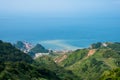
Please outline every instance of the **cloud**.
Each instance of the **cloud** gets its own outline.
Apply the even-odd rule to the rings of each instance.
[[[44,41],[39,42],[44,45],[45,43],[45,45],[49,45],[57,47],[59,49],[69,50],[73,50],[80,49],[80,47],[74,46],[67,43],[67,40],[48,40]]]

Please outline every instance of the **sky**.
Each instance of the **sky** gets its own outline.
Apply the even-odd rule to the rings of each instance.
[[[81,23],[87,24],[90,23],[94,22],[94,21],[98,23],[102,21],[102,20],[107,22],[110,23],[112,22],[111,20],[113,20],[113,22],[113,23],[116,22],[116,25],[120,20],[120,0],[0,0],[0,20],[1,26],[0,24],[1,30],[8,29],[19,29],[19,30],[23,28],[23,26],[25,30],[26,29],[30,28],[31,29],[35,28],[39,28],[39,27],[43,29],[45,28],[58,28],[55,24],[55,27],[53,23],[61,25],[65,25],[67,23],[79,24],[77,20],[81,20]],[[28,23],[33,23],[35,26],[30,26],[32,27],[25,25],[19,26],[15,24],[27,24]],[[54,27],[46,26],[47,24],[46,23],[47,23],[50,25],[52,24],[53,26]],[[36,26],[37,22],[39,23],[40,22],[40,24],[39,25],[41,26]],[[45,26],[41,25],[40,25],[42,23],[46,24],[46,25]],[[11,24],[13,24],[15,25],[7,26]],[[106,20],[108,20],[109,18],[109,21]],[[58,23],[61,22],[60,24]],[[48,23],[52,23],[50,24]]]
[[[32,41],[39,40],[43,40],[42,43],[50,44],[54,44],[58,43],[57,45],[64,47],[68,46],[69,49],[69,47],[73,48],[73,46],[76,48],[78,46],[70,45],[72,44],[67,44],[66,41],[72,43],[68,40],[71,39],[74,43],[73,39],[77,39],[74,41],[82,41],[79,39],[91,39],[96,41],[99,40],[103,41],[107,40],[114,41],[120,41],[120,39],[118,35],[120,35],[119,31],[120,29],[120,0],[0,0],[0,39],[7,41],[24,40],[34,40]],[[85,42],[82,40],[83,44]]]
[[[99,15],[100,17],[103,16],[114,16],[118,17],[118,16],[120,13],[120,8],[119,10],[120,4],[120,0],[0,0],[0,13],[1,15],[6,17],[7,16],[27,16],[32,17],[36,16],[43,17],[82,17],[95,16]]]

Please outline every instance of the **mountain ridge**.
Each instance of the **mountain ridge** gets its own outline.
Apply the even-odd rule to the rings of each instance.
[[[23,52],[28,54],[33,57],[35,57],[35,54],[40,53],[49,53],[49,50],[45,49],[45,47],[44,47],[40,44],[38,44],[34,45],[28,42],[22,41],[18,41],[13,45],[18,49],[19,49]]]
[[[68,54],[67,58],[60,63],[60,65],[64,67],[65,69],[70,70],[75,74],[80,77],[81,77],[82,80],[91,80],[95,79],[97,80],[102,76],[99,76],[105,72],[103,71],[115,69],[120,67],[120,53],[119,55],[120,49],[120,43],[116,42],[114,43],[107,43],[107,46],[102,46],[104,45],[100,43],[96,43],[91,45],[93,47],[91,48],[86,49],[78,50],[70,54]],[[91,53],[92,52],[92,53],[93,54],[88,56],[88,53]],[[95,50],[95,51],[91,51],[91,50]],[[83,75],[78,75],[81,74]]]
[[[32,75],[32,78],[33,79],[39,80],[43,79],[48,80],[95,80],[107,80],[110,78],[112,80],[116,79],[119,80],[120,76],[119,78],[120,59],[120,43],[118,42],[111,43],[111,42],[102,43],[98,42],[98,43],[91,44],[91,46],[87,48],[75,50],[76,51],[67,52],[63,54],[57,54],[57,53],[53,51],[51,54],[47,55],[40,56],[34,59],[27,54],[24,53],[17,49],[9,43],[6,43],[2,41],[0,41],[0,62],[2,62],[0,66],[0,79],[9,79],[15,80],[15,78],[22,80],[25,79],[25,80],[29,80],[30,79],[30,75]],[[118,75],[112,76],[114,75],[110,72],[115,72],[113,73]],[[14,75],[18,77],[16,77],[10,76],[13,74]],[[42,48],[38,48],[39,51],[40,50]],[[41,47],[40,43],[38,46]],[[13,71],[12,72],[12,74],[9,72]],[[36,74],[37,75],[34,75],[32,74]],[[42,49],[44,48],[45,50],[44,46]],[[22,73],[25,72],[25,74]],[[23,75],[23,77],[20,76]],[[107,74],[109,73],[110,75]],[[15,66],[17,67],[14,67]],[[3,71],[4,70],[6,71]],[[31,71],[33,72],[30,72]],[[16,75],[17,74],[19,75]],[[45,75],[46,74],[48,75]]]

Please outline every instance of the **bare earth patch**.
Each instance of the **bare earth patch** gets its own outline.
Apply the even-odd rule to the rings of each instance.
[[[65,53],[64,55],[60,57],[55,59],[55,62],[58,63],[62,62],[63,60],[67,58],[67,55]]]
[[[97,51],[94,49],[90,50],[89,51],[87,57],[91,56]]]

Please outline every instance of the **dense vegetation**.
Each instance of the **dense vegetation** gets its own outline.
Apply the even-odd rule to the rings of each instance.
[[[22,52],[14,47],[9,43],[7,43],[0,41],[0,80],[60,80],[60,78],[55,75],[57,74],[47,69],[40,66],[39,67],[35,65],[33,65],[34,62],[32,58],[28,55]]]
[[[100,42],[96,43],[93,43],[91,46],[92,49],[97,49],[102,47],[102,43]]]
[[[116,68],[118,69],[108,70],[110,71],[105,71],[102,76],[99,80],[120,80],[120,68]]]
[[[95,43],[97,44],[92,44],[92,47],[90,49],[86,49],[78,50],[68,55],[68,56],[65,60],[60,63],[60,65],[64,67],[67,70],[71,70],[73,73],[81,78],[81,80],[96,80],[100,79],[101,76],[100,75],[104,73],[104,71],[115,69],[120,67],[120,43],[106,43],[107,46],[105,46],[101,43]],[[90,51],[96,51],[91,54],[93,55],[89,55],[88,57],[88,55]],[[117,80],[115,79],[109,79],[112,80]],[[120,77],[120,74],[118,74],[119,75]],[[108,79],[103,79],[106,80]]]
[[[21,50],[25,50],[26,49],[25,44],[21,41],[17,41],[17,43],[13,45],[15,46],[15,47]]]
[[[116,51],[120,51],[120,43],[118,42],[114,42],[116,43],[108,43],[108,47]]]
[[[80,78],[79,78],[72,73],[72,71],[68,70],[66,70],[62,67],[58,66],[53,60],[52,57],[48,56],[43,56],[38,58],[34,61],[36,61],[35,65],[40,66],[41,66],[52,71],[56,73],[56,75],[60,77],[61,80],[80,80]]]
[[[4,62],[6,63],[1,63],[0,66],[0,80],[60,80],[56,75],[55,73],[51,71],[44,68],[33,66],[35,65],[25,63],[23,62],[13,62],[15,63],[11,62]]]
[[[76,62],[82,59],[87,55],[88,51],[87,49],[80,49],[82,50],[77,50],[71,54],[68,54],[68,58],[61,63],[60,64],[65,67],[72,65]]]
[[[42,56],[34,60],[27,54],[24,53],[17,49],[9,43],[7,43],[0,41],[0,80],[120,80],[120,43],[117,42],[113,43],[106,43],[104,44],[99,42],[99,43],[92,44],[90,48],[82,49],[77,50],[72,52],[68,54],[63,54],[59,55],[52,53],[52,55],[44,56]],[[33,53],[34,51],[38,51],[34,53],[36,53],[44,49],[45,51],[42,52],[47,52],[47,50],[46,49],[41,47],[42,46],[38,44],[35,48],[32,49]],[[55,60],[59,60],[61,62],[55,62]],[[64,59],[61,55],[66,56]]]
[[[1,41],[0,42],[0,62],[13,61],[11,62],[21,61],[29,63],[32,63],[33,61],[33,59],[28,55],[24,53],[17,49],[9,43],[5,43]]]

